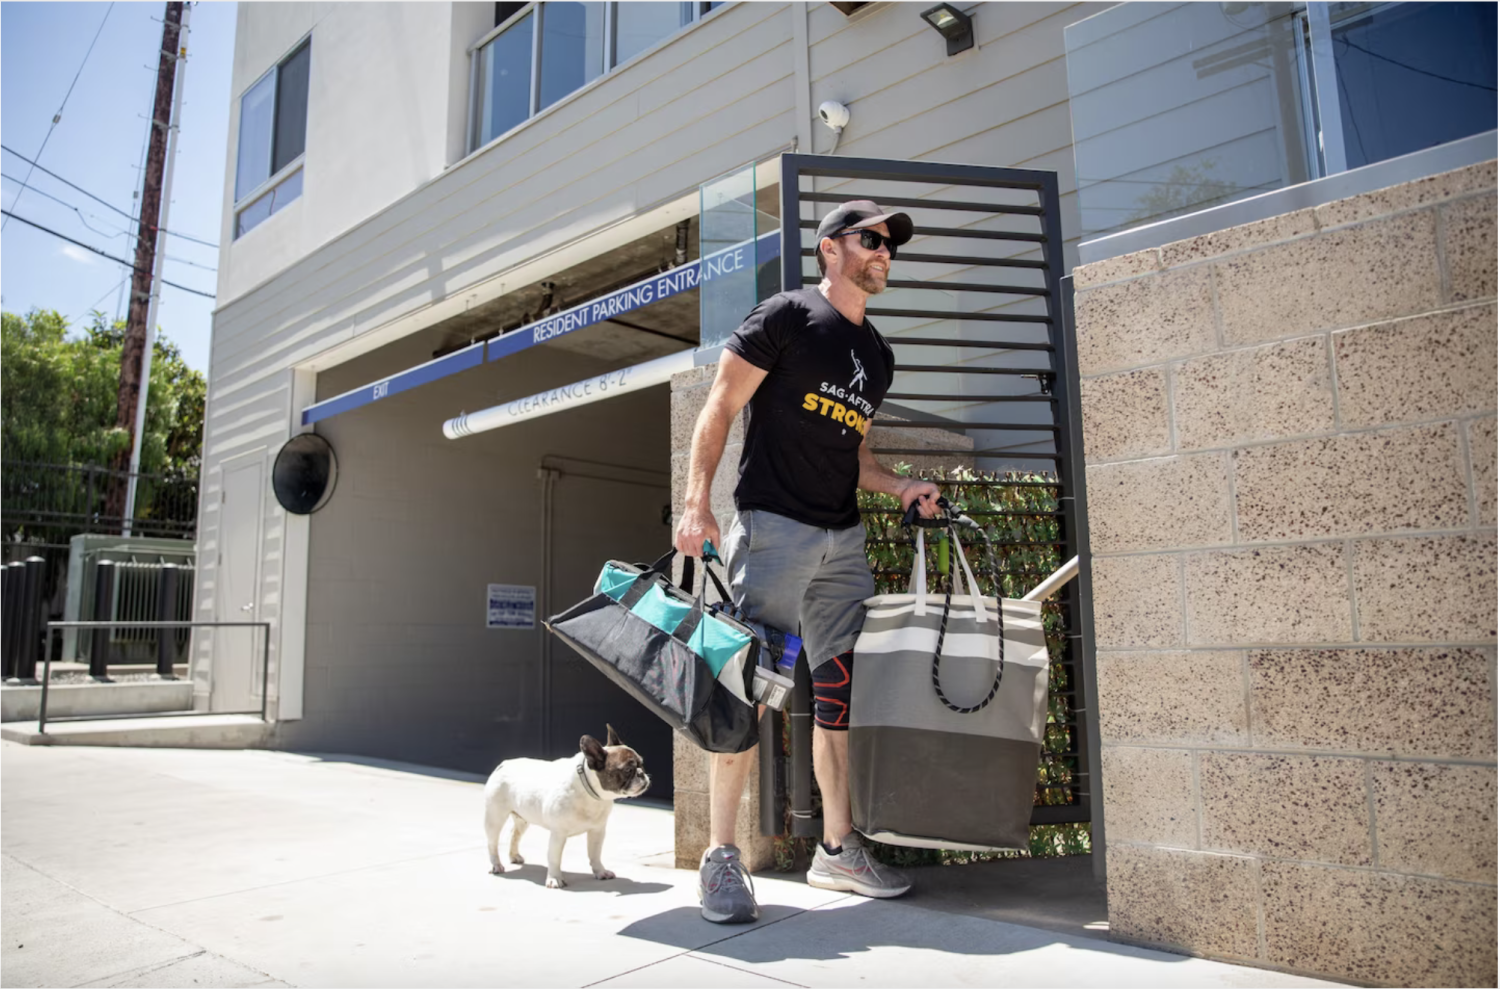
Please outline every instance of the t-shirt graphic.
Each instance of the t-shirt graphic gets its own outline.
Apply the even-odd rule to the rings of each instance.
[[[855,495],[859,473],[858,450],[891,383],[895,364],[892,348],[867,320],[860,326],[849,321],[815,288],[777,294],[756,307],[726,344],[727,349],[768,373],[750,401],[735,501],[740,510],[764,510],[819,527],[844,529],[860,522]]]
[[[850,385],[850,389],[863,388],[863,383],[866,379],[866,374],[862,364],[859,360],[855,352],[851,350],[851,356],[853,359],[855,367],[855,375]]]

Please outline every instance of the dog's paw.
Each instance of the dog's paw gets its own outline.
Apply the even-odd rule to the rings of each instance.
[[[612,871],[607,869],[600,869],[594,873],[596,879],[601,880],[611,880],[616,878],[616,874]]]
[[[526,860],[518,853],[510,855],[510,860],[513,864],[520,865],[524,865]]]
[[[553,877],[549,876],[546,881],[546,888],[551,889],[561,889],[567,887],[565,881],[560,877]]]
[[[495,875],[499,875],[503,874],[505,870],[503,865],[498,863],[491,865],[490,874]]]

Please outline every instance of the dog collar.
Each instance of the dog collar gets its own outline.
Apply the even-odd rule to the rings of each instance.
[[[586,756],[580,753],[579,761],[576,765],[576,771],[585,788],[592,797],[597,800],[602,800],[602,798],[592,785],[588,778],[586,770]]]

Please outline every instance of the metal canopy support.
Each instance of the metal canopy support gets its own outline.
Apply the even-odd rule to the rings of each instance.
[[[1057,519],[1059,543],[1019,538],[1007,544],[1056,551],[1059,562],[1079,556],[1079,576],[1059,592],[1066,644],[1063,651],[1064,684],[1054,687],[1052,711],[1065,710],[1067,784],[1042,783],[1032,824],[1091,823],[1096,876],[1103,877],[1103,829],[1093,796],[1098,793],[1098,739],[1093,656],[1091,573],[1086,524],[1076,345],[1070,318],[1056,173],[1042,170],[789,154],[780,161],[782,287],[788,290],[818,283],[813,236],[826,205],[865,198],[912,215],[915,240],[896,259],[899,278],[888,282],[888,294],[867,310],[896,351],[896,378],[870,434],[871,448],[888,462],[905,456],[970,464],[981,470],[1040,472],[1041,480],[1000,479],[981,482],[993,486],[1043,488],[1057,491],[1057,512],[971,513]],[[809,812],[810,730],[807,678],[800,678],[789,709],[793,722],[791,758],[773,762],[789,794],[763,774],[761,824],[767,834],[779,833],[787,799],[791,799],[793,835],[821,837],[821,822]],[[780,715],[774,730],[765,733],[783,758]],[[925,432],[920,446],[898,432],[916,428]],[[926,442],[943,431],[954,438],[949,446]]]

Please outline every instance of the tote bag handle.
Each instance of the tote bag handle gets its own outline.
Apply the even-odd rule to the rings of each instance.
[[[997,633],[999,637],[999,658],[993,683],[986,697],[977,704],[969,706],[956,705],[946,697],[940,682],[941,655],[951,606],[952,586],[950,582],[945,598],[937,643],[932,665],[932,684],[938,699],[950,710],[959,714],[975,713],[987,707],[998,693],[1004,672],[1003,600],[997,597]],[[977,623],[982,624],[988,620],[978,584],[969,565],[954,528],[950,524],[948,531],[961,564],[960,571],[954,575],[968,593],[975,607]],[[913,576],[914,590],[917,596],[917,614],[923,614],[926,593],[925,578],[925,545],[923,530],[919,528],[916,535],[916,559]]]

